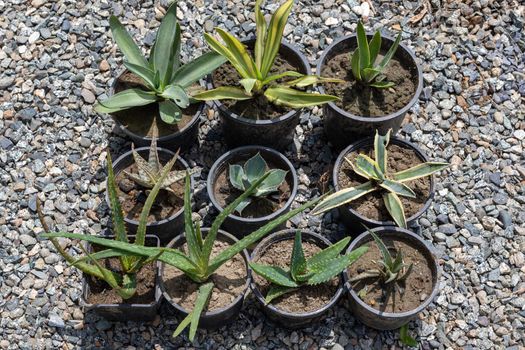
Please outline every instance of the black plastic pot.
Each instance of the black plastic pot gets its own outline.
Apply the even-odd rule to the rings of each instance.
[[[215,197],[214,190],[217,179],[221,172],[225,170],[232,163],[240,161],[244,162],[255,155],[259,152],[266,161],[275,165],[284,170],[288,171],[285,179],[290,185],[291,192],[290,196],[283,207],[269,215],[257,218],[245,218],[231,214],[225,219],[222,226],[238,238],[242,238],[283,214],[288,212],[296,195],[298,185],[297,174],[291,162],[282,154],[270,148],[261,146],[244,146],[228,151],[215,161],[210,170],[207,180],[207,189],[208,195],[215,209],[222,213],[223,209]],[[275,231],[284,228],[284,224],[274,230]]]
[[[389,129],[393,129],[393,134],[397,133],[407,112],[416,102],[419,98],[423,87],[422,69],[418,63],[414,54],[408,47],[400,43],[394,57],[404,64],[405,67],[417,77],[417,87],[414,95],[408,104],[398,111],[389,115],[378,117],[367,117],[352,114],[338,107],[335,103],[331,102],[323,105],[324,130],[327,138],[336,149],[341,149],[351,143],[363,137],[372,136],[377,129],[383,136]],[[351,54],[357,46],[357,39],[355,34],[338,39],[335,41],[325,50],[318,63],[317,70],[317,74],[320,75],[324,66],[331,58],[341,53],[346,53]],[[393,38],[386,36],[382,36],[382,44],[381,51],[386,52],[394,42]],[[323,86],[319,86],[320,93],[325,93]],[[374,33],[367,33],[369,41]]]
[[[237,318],[243,305],[244,299],[251,281],[251,271],[248,264],[249,260],[249,256],[247,251],[243,250],[242,255],[246,265],[247,271],[247,278],[244,291],[234,299],[232,303],[225,307],[201,314],[199,324],[199,328],[212,330],[217,329],[231,322]],[[160,263],[159,283],[162,294],[166,301],[184,318],[190,313],[180,305],[171,297],[166,289],[163,278],[164,264]],[[234,244],[239,241],[235,237],[225,231],[219,230],[218,232],[217,239],[227,243]],[[184,234],[180,234],[171,241],[167,246],[169,248],[177,248],[182,246],[186,241]],[[204,237],[209,232],[209,228],[202,228],[202,233]]]
[[[382,226],[396,226],[395,221],[379,221],[368,218],[362,215],[352,208],[351,203],[338,207],[342,221],[352,232],[357,233],[362,232],[363,224],[370,228]],[[338,180],[338,173],[346,155],[350,153],[364,148],[373,147],[374,138],[366,138],[352,144],[344,149],[339,155],[333,168],[332,177],[332,182],[336,192],[342,189]],[[429,196],[424,205],[417,213],[407,218],[407,226],[414,224],[421,215],[426,212],[431,203],[434,196],[434,182],[432,174],[430,180]],[[424,163],[429,161],[427,157],[416,145],[392,135],[390,139],[390,144],[401,146],[413,150]]]
[[[263,120],[258,120],[242,117],[232,112],[220,101],[214,101],[222,120],[224,137],[229,147],[232,148],[244,145],[261,145],[271,147],[280,150],[284,149],[292,143],[292,139],[293,133],[299,121],[301,110],[293,110],[285,114],[278,118]],[[311,74],[310,66],[307,60],[297,48],[283,41],[280,47],[279,53],[284,56],[297,67],[300,73],[307,74]],[[244,40],[243,44],[249,47],[253,47],[255,43],[255,39]],[[208,90],[215,88],[210,74],[207,86]]]
[[[162,244],[165,244],[171,240],[175,235],[183,230],[184,224],[183,208],[182,208],[170,217],[163,220],[147,224],[146,233],[158,236]],[[113,163],[113,169],[115,177],[127,167],[134,163],[132,152],[128,151],[118,158]],[[158,152],[159,158],[162,164],[166,164],[176,154],[171,151],[163,148],[158,148]],[[124,217],[126,224],[129,233],[136,233],[138,226],[138,221]],[[144,159],[148,159],[149,147],[143,147],[135,149]],[[174,167],[178,166],[183,169],[189,169],[187,162],[179,156]],[[192,189],[194,185],[193,177],[190,177],[190,185]],[[106,189],[106,201],[109,207],[109,196]]]
[[[156,317],[158,308],[162,295],[159,285],[160,277],[160,263],[156,262],[156,269],[155,294],[155,300],[149,304],[91,304],[86,301],[90,292],[90,288],[88,280],[91,276],[83,274],[82,281],[82,294],[80,300],[80,306],[87,312],[91,312],[110,321],[126,322],[129,321],[151,321]],[[160,247],[160,241],[158,237],[154,235],[146,235],[146,246],[153,246]],[[92,252],[92,246],[86,243],[86,251]],[[114,236],[102,235],[105,238],[114,238]],[[132,240],[136,237],[133,236],[127,236]]]
[[[380,227],[370,230],[382,238],[388,238],[403,242],[417,249],[425,258],[432,273],[433,288],[431,294],[415,309],[407,312],[399,313],[382,312],[364,303],[350,285],[348,271],[344,270],[345,288],[349,293],[349,306],[354,316],[358,318],[361,322],[370,327],[381,330],[391,330],[399,328],[413,319],[431,303],[439,292],[439,287],[440,271],[436,256],[433,252],[433,248],[420,237],[408,230],[397,227]],[[347,254],[366,243],[374,244],[372,236],[368,232],[364,232],[355,239],[350,245],[347,250]]]
[[[325,305],[321,308],[315,311],[302,313],[292,313],[279,309],[271,304],[265,304],[265,298],[257,286],[253,277],[250,285],[251,289],[261,306],[263,311],[268,318],[277,323],[287,328],[294,329],[308,326],[325,318],[329,310],[336,305],[343,292],[343,286],[342,279],[340,279],[339,287],[329,303]],[[251,261],[257,261],[259,257],[263,255],[273,245],[281,241],[290,240],[294,240],[296,229],[287,229],[272,234],[261,241],[255,248],[251,256]],[[323,249],[331,245],[331,242],[322,236],[312,232],[302,230],[302,240],[315,244]]]
[[[179,149],[184,150],[191,148],[197,141],[199,128],[199,124],[201,117],[205,112],[206,106],[205,102],[201,102],[196,112],[188,124],[184,126],[181,130],[169,135],[159,137],[157,140],[157,144],[162,147],[175,151]],[[136,146],[149,146],[151,143],[151,138],[133,132],[124,126],[118,119],[117,114],[111,114],[112,117],[119,129],[128,137],[129,137]],[[132,108],[133,113],[145,115],[155,114],[158,121],[161,121],[158,109],[158,104],[156,103],[150,105]],[[110,88],[109,94],[110,96],[124,89],[122,85],[119,81],[120,77],[128,71],[124,69],[117,77]],[[126,111],[118,113],[127,113]]]

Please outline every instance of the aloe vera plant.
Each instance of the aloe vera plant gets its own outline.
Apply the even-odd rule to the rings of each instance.
[[[83,240],[109,248],[105,256],[119,256],[125,254],[139,255],[148,260],[157,259],[162,262],[173,266],[181,271],[192,280],[200,285],[196,302],[194,308],[189,314],[179,325],[173,335],[178,336],[188,325],[190,326],[189,335],[190,340],[194,339],[202,311],[206,308],[210,296],[213,289],[213,284],[210,280],[210,276],[221,266],[233,257],[262,238],[292,217],[315,204],[320,199],[314,199],[291,211],[280,216],[227,248],[211,259],[212,249],[221,225],[228,215],[232,213],[239,204],[255,192],[258,186],[267,179],[270,174],[266,173],[253,183],[248,189],[229,205],[216,217],[206,237],[202,236],[199,223],[192,220],[190,189],[190,178],[187,172],[185,180],[184,209],[185,227],[185,236],[188,248],[188,254],[184,254],[181,250],[172,248],[141,247],[121,241],[116,241],[88,235],[65,233],[49,233],[44,236],[51,238],[62,237]]]
[[[268,170],[268,166],[266,162],[259,152],[254,156],[247,160],[243,166],[236,164],[229,165],[229,173],[230,183],[237,189],[243,191],[247,190],[251,185],[267,172],[269,173],[268,177],[257,187],[254,193],[239,204],[235,209],[237,212],[242,213],[243,209],[247,207],[252,202],[253,198],[263,198],[274,192],[278,191],[279,186],[284,182],[287,171],[280,169],[274,169]]]
[[[98,113],[112,113],[138,106],[142,106],[158,102],[160,116],[163,121],[169,124],[177,123],[182,117],[182,109],[187,107],[193,101],[190,97],[189,88],[205,76],[221,65],[226,61],[222,56],[212,52],[204,54],[194,60],[182,65],[180,61],[181,30],[176,17],[177,2],[174,2],[167,11],[157,32],[156,38],[148,59],[145,58],[140,49],[121,23],[114,15],[110,19],[110,26],[114,39],[125,58],[124,64],[127,69],[141,78],[144,84],[144,88],[131,88],[120,92],[103,101],[99,101],[95,108]]]
[[[134,244],[129,243],[122,210],[117,193],[117,188],[113,171],[111,158],[108,151],[107,161],[108,165],[108,190],[113,221],[113,228],[115,235],[115,242],[120,242],[133,246],[135,252],[104,250],[90,254],[81,244],[80,248],[86,256],[79,258],[72,257],[59,243],[56,237],[68,237],[67,233],[62,232],[52,233],[45,221],[39,200],[37,200],[37,211],[42,226],[47,233],[42,236],[49,238],[56,249],[70,265],[79,268],[82,272],[104,281],[124,299],[128,299],[135,295],[137,287],[136,274],[146,265],[156,260],[161,253],[160,251],[150,255],[140,252],[146,249],[145,244],[146,227],[148,215],[163,182],[166,178],[169,170],[175,162],[175,158],[170,161],[162,171],[159,180],[151,190],[142,209]],[[118,256],[120,264],[120,272],[116,272],[103,266],[101,260]],[[83,237],[88,235],[75,235]]]
[[[354,78],[358,81],[368,86],[381,89],[389,88],[396,85],[392,82],[385,81],[385,76],[382,74],[388,64],[397,50],[401,39],[401,33],[399,33],[391,47],[378,64],[375,64],[381,48],[381,35],[380,31],[376,31],[369,43],[368,42],[364,27],[360,20],[357,26],[357,41],[358,47],[351,56],[351,67]]]
[[[363,246],[345,255],[341,255],[342,250],[346,247],[351,238],[347,237],[319,252],[306,260],[302,245],[301,231],[297,230],[295,235],[294,242],[289,269],[284,269],[278,266],[273,266],[265,265],[253,262],[249,264],[255,273],[272,283],[264,302],[269,303],[276,298],[297,289],[305,285],[316,285],[328,282],[341,273],[350,265],[362,256],[368,249],[369,247]]]
[[[405,228],[407,227],[406,219],[403,205],[399,196],[414,198],[417,196],[412,189],[405,184],[406,182],[430,175],[447,167],[449,163],[437,162],[430,162],[422,163],[408,169],[391,174],[387,168],[387,161],[388,157],[387,150],[390,138],[391,130],[389,130],[385,136],[381,135],[376,131],[374,142],[374,154],[375,160],[364,154],[359,154],[353,163],[345,157],[345,159],[351,166],[354,172],[368,181],[357,186],[343,189],[327,197],[312,210],[312,215],[320,214],[334,208],[351,202],[371,192],[379,190],[383,192],[383,199],[387,210],[398,226]]]
[[[175,154],[172,161],[163,166],[160,161],[157,146],[157,137],[158,133],[155,120],[152,125],[153,133],[152,141],[150,145],[148,160],[145,160],[139,153],[135,151],[134,144],[132,144],[132,153],[137,169],[137,173],[132,173],[124,170],[124,174],[137,184],[145,188],[149,189],[153,188],[162,178],[161,188],[171,193],[175,194],[175,193],[170,186],[174,183],[185,178],[186,170],[171,170],[177,159],[179,154],[179,149]],[[169,164],[173,165],[170,168],[167,176],[163,177],[162,176],[164,170]]]
[[[343,82],[337,79],[319,77],[314,75],[305,75],[295,71],[288,71],[275,75],[271,75],[270,71],[273,66],[281,44],[284,29],[293,5],[293,0],[288,0],[283,3],[272,16],[270,22],[267,23],[261,10],[262,0],[257,0],[255,6],[256,32],[256,39],[253,58],[242,43],[231,34],[219,28],[215,29],[224,42],[223,44],[209,34],[205,33],[205,38],[210,48],[228,60],[243,79],[238,82],[241,87],[225,86],[202,92],[192,95],[195,99],[204,101],[225,99],[242,100],[254,99],[263,96],[272,103],[293,108],[299,108],[317,105],[337,100],[335,96],[305,92],[295,88],[304,88],[318,83],[329,82]],[[278,79],[289,77],[296,79],[277,84]]]

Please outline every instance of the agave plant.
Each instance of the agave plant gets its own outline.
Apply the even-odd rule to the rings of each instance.
[[[248,197],[234,209],[241,214],[243,210],[252,202],[253,198],[263,198],[272,193],[278,191],[279,186],[284,182],[287,171],[280,169],[273,169],[269,170],[266,162],[259,152],[256,155],[246,161],[243,166],[235,164],[229,166],[229,175],[231,184],[237,189],[243,191],[247,190],[251,185],[267,172],[269,172],[268,177],[260,184],[252,195]]]
[[[143,88],[131,88],[120,92],[103,101],[99,101],[95,108],[98,113],[112,113],[138,106],[142,106],[158,102],[160,116],[163,121],[169,124],[177,123],[182,117],[181,109],[188,107],[191,101],[188,90],[195,83],[221,65],[226,61],[223,57],[215,53],[207,53],[184,65],[180,61],[181,31],[176,16],[176,2],[174,2],[167,11],[157,32],[156,39],[148,60],[143,55],[140,49],[118,19],[114,15],[110,19],[110,27],[115,41],[124,55],[124,64],[127,69],[141,78],[144,84]]]
[[[242,194],[219,214],[214,221],[206,237],[202,236],[199,223],[192,221],[190,190],[190,179],[189,174],[186,175],[185,184],[184,207],[185,229],[185,236],[188,247],[188,254],[173,248],[140,247],[126,242],[110,240],[94,236],[88,235],[65,233],[49,233],[44,236],[52,238],[61,237],[83,240],[109,248],[103,252],[108,256],[118,256],[124,254],[132,254],[139,255],[148,260],[157,259],[162,262],[173,266],[181,271],[192,280],[200,285],[196,302],[193,309],[186,318],[182,320],[173,335],[178,336],[189,324],[189,339],[193,340],[197,329],[201,313],[206,307],[214,285],[209,278],[218,268],[233,257],[265,236],[277,227],[304,210],[314,205],[319,199],[313,200],[275,219],[222,251],[213,258],[211,258],[212,249],[221,225],[228,215],[232,213],[239,204],[256,191],[257,187],[271,174],[266,173],[256,181]]]
[[[397,36],[394,43],[378,64],[376,62],[378,56],[381,48],[381,35],[379,31],[374,34],[370,42],[368,42],[364,27],[360,20],[357,26],[357,41],[358,47],[351,56],[351,67],[354,78],[358,81],[369,86],[382,89],[391,87],[396,85],[392,82],[385,81],[385,77],[382,73],[390,61],[397,50],[401,39],[401,32]]]
[[[312,215],[320,214],[334,208],[351,202],[371,192],[378,190],[383,191],[383,199],[387,210],[398,226],[405,228],[407,227],[404,208],[399,196],[414,198],[417,196],[412,189],[405,184],[406,182],[430,175],[447,167],[449,163],[435,162],[430,162],[422,163],[408,169],[391,174],[387,168],[387,147],[389,143],[391,130],[389,130],[386,135],[382,136],[376,131],[374,142],[374,154],[375,160],[363,154],[359,154],[353,162],[346,158],[345,159],[351,166],[354,172],[368,181],[357,186],[343,189],[327,197],[317,206],[312,211]]]
[[[135,295],[137,287],[136,274],[146,265],[156,260],[161,252],[149,255],[145,253],[104,250],[90,254],[81,244],[80,249],[84,251],[85,256],[81,258],[73,258],[65,249],[61,247],[56,237],[67,237],[68,233],[51,233],[42,213],[40,202],[37,198],[37,210],[42,226],[47,233],[42,235],[49,238],[56,249],[70,265],[79,268],[82,272],[104,281],[124,299],[128,299]],[[141,213],[134,243],[130,244],[126,229],[122,210],[117,193],[117,188],[113,171],[111,158],[108,151],[107,161],[108,165],[108,190],[113,221],[113,228],[115,235],[115,241],[133,246],[135,251],[141,252],[146,249],[145,244],[146,227],[148,215],[163,182],[168,175],[168,171],[175,162],[175,158],[170,161],[162,171],[159,180],[149,193]],[[120,264],[120,272],[116,272],[103,266],[102,260],[118,256]],[[75,235],[82,237],[87,235]]]
[[[260,8],[262,0],[257,0],[255,6],[256,30],[256,39],[253,58],[242,43],[231,34],[219,28],[215,29],[224,42],[223,44],[209,34],[205,33],[205,38],[210,48],[228,60],[242,78],[239,82],[240,87],[225,86],[195,94],[194,98],[202,101],[228,99],[239,100],[246,100],[263,96],[269,101],[277,105],[281,105],[293,108],[299,108],[318,105],[339,99],[330,95],[310,93],[295,89],[307,87],[321,82],[343,82],[338,79],[324,78],[313,75],[304,75],[294,70],[271,76],[270,71],[273,66],[280,47],[284,29],[293,4],[293,0],[286,0],[273,15],[268,25]],[[286,77],[296,78],[284,83],[277,84],[276,81]]]
[[[164,177],[161,183],[161,188],[171,193],[175,194],[175,193],[170,186],[177,181],[184,179],[186,171],[182,170],[171,170],[177,159],[179,154],[179,149],[176,153],[171,162],[163,166],[160,161],[158,153],[157,144],[156,140],[158,133],[155,120],[152,125],[153,131],[152,141],[150,145],[148,160],[146,161],[139,153],[135,151],[134,144],[132,144],[132,153],[137,169],[137,174],[124,171],[124,174],[137,184],[145,188],[150,189],[154,187],[162,178],[163,170],[171,164],[168,175]]]
[[[302,246],[301,230],[297,230],[295,236],[290,265],[290,269],[284,269],[278,266],[272,266],[251,262],[249,264],[253,271],[268,281],[272,284],[265,298],[265,302],[269,303],[276,298],[297,289],[305,285],[313,286],[327,282],[344,271],[350,265],[362,256],[369,248],[365,246],[362,246],[348,254],[344,255],[340,254],[350,240],[349,236],[317,253],[306,260]]]

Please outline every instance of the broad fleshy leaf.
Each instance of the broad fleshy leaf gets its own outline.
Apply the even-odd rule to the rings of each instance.
[[[208,303],[210,297],[214,286],[212,282],[201,285],[199,288],[197,298],[195,302],[194,308],[182,322],[179,325],[176,329],[173,334],[174,337],[178,336],[189,324],[190,328],[188,337],[191,342],[194,340],[198,326],[200,320],[201,314]]]
[[[379,131],[376,130],[374,141],[374,157],[377,164],[382,173],[386,175],[388,157],[387,152],[387,147],[389,143],[390,139],[391,129],[389,129],[385,136],[380,135]]]
[[[226,58],[214,52],[208,52],[189,62],[182,66],[172,74],[171,84],[176,84],[182,86],[183,88],[187,88],[215,70],[217,68],[227,61]]]
[[[287,77],[300,77],[304,76],[304,74],[294,71],[285,71],[285,72],[278,74],[265,77],[267,78],[263,81],[262,85],[266,85],[273,81]]]
[[[249,78],[247,79],[241,79],[239,82],[244,88],[247,93],[250,94],[255,86],[257,85],[258,81],[258,80],[253,78]]]
[[[380,74],[381,74],[382,70],[375,68],[364,68],[361,72],[361,77],[366,83],[370,83],[371,82]]]
[[[253,96],[249,94],[244,90],[236,87],[222,86],[224,87],[219,87],[214,89],[201,92],[194,94],[192,97],[197,100],[204,101],[209,101],[227,99],[240,100],[244,100],[251,99]]]
[[[416,193],[415,195],[414,191],[404,184],[403,183],[385,179],[379,186],[391,192],[393,192],[399,195],[411,198],[416,198]]]
[[[318,215],[332,209],[348,203],[366,194],[377,189],[371,181],[368,181],[364,183],[357,186],[343,189],[332,194],[327,197],[318,205],[312,210],[311,215]]]
[[[249,264],[253,271],[262,277],[274,284],[286,287],[298,287],[298,284],[291,278],[290,273],[282,268],[277,266],[273,266],[265,265],[253,262],[250,262]]]
[[[103,101],[99,101],[95,107],[95,110],[100,113],[112,113],[128,109],[134,107],[147,105],[156,102],[159,98],[152,92],[147,92],[143,90],[137,88],[133,88],[122,91],[114,95]]]
[[[346,81],[340,79],[334,78],[330,78],[322,77],[314,75],[305,75],[297,79],[285,83],[282,85],[286,86],[302,88],[321,83],[342,83]]]
[[[187,108],[189,105],[189,98],[185,91],[181,86],[177,85],[168,85],[162,93],[161,96],[165,98],[173,100],[180,108]]]
[[[216,39],[211,35],[205,32],[204,37],[206,41],[212,50],[225,57],[234,67],[242,78],[256,78],[256,76],[252,76],[247,68],[242,61],[238,60],[242,58],[236,56],[229,47],[222,44]]]
[[[269,101],[277,105],[282,105],[294,108],[300,108],[319,105],[340,99],[335,96],[323,94],[305,92],[282,86],[268,88],[264,93]]]
[[[254,196],[263,196],[269,193],[277,191],[279,187],[285,179],[287,171],[280,169],[274,169],[270,170],[270,174],[260,186]]]
[[[262,176],[266,172],[267,168],[267,164],[266,162],[259,152],[257,154],[246,161],[243,168],[246,177],[250,183],[254,182]],[[265,181],[269,180],[267,177]]]
[[[400,330],[399,337],[401,342],[405,345],[412,347],[416,347],[418,346],[418,342],[408,334],[408,323],[404,325],[400,328]]]
[[[311,270],[312,266],[319,264],[320,262],[332,259],[338,256],[341,252],[348,244],[350,241],[350,237],[347,237],[330,246],[315,254],[307,260],[308,269]]]
[[[297,288],[278,286],[280,285],[272,285],[267,293],[266,297],[265,298],[265,303],[268,304],[275,299],[296,289]]]
[[[182,112],[179,106],[174,102],[170,100],[165,100],[160,102],[159,103],[159,113],[162,120],[163,121],[168,124],[174,124],[181,120],[182,116]]]
[[[330,260],[326,260],[312,267],[317,272],[313,276],[309,278],[307,283],[310,285],[315,285],[327,282],[338,275],[350,265],[363,255],[369,248],[366,246],[362,246],[347,254],[339,256]]]
[[[372,231],[367,228],[367,230],[374,240],[382,256],[384,262],[386,266],[392,266],[392,257],[388,249],[382,240]]]
[[[449,166],[449,163],[435,162],[426,162],[428,163],[423,163],[402,171],[396,173],[392,175],[392,179],[396,181],[403,182],[409,181],[423,177],[428,176]]]
[[[250,198],[246,198],[238,204],[238,206],[234,209],[240,214],[242,214],[242,212],[252,201],[252,199]]]
[[[360,20],[357,25],[357,38],[359,53],[359,67],[360,71],[362,71],[370,66],[370,54],[368,42],[365,30],[363,25]]]
[[[155,90],[157,87],[155,83],[155,74],[148,66],[144,66],[136,65],[126,61],[122,62],[126,68],[133,73],[141,78],[146,84],[150,89]]]
[[[405,228],[407,227],[405,215],[403,206],[401,201],[399,197],[395,193],[391,192],[383,193],[383,199],[386,207],[389,213],[392,217],[398,226]]]
[[[375,160],[371,159],[371,158],[364,154],[359,154],[354,161],[353,168],[356,173],[368,179],[373,179],[383,181],[385,176],[379,169],[379,167]]]
[[[113,37],[118,46],[120,50],[124,55],[127,61],[132,64],[144,67],[148,67],[148,63],[144,57],[141,51],[124,27],[121,23],[115,16],[110,16],[110,26]]]
[[[295,235],[293,248],[292,252],[290,270],[290,274],[293,280],[297,282],[298,280],[297,276],[305,273],[307,265],[302,245],[301,231],[297,230]]]
[[[393,45],[390,47],[388,51],[383,58],[378,66],[378,69],[382,71],[386,66],[392,58],[397,50],[398,47],[400,43],[401,37],[401,31],[396,38]]]
[[[361,77],[359,63],[359,49],[357,48],[354,52],[351,58],[351,65],[352,73],[355,79],[357,80],[361,80]]]
[[[373,36],[369,44],[370,56],[370,64],[373,66],[380,51],[381,47],[381,35],[379,31],[377,31]]]
[[[191,185],[190,176],[187,172],[185,177],[184,196],[184,218],[185,230],[184,234],[185,236],[190,258],[203,271],[205,271],[207,264],[207,259],[202,259],[202,245],[199,244],[196,232],[195,226],[192,220],[191,195]]]
[[[242,180],[244,176],[244,171],[242,166],[238,164],[230,164],[229,167],[229,173],[230,183],[237,189],[243,191],[245,190]]]
[[[259,73],[261,70],[262,60],[263,58],[267,27],[267,23],[261,10],[261,6],[262,0],[256,0],[255,7],[256,34],[256,41],[254,51],[256,68],[257,66]]]
[[[150,64],[153,68],[153,70],[159,72],[160,78],[161,86],[166,86],[169,82],[172,76],[173,62],[171,59],[173,52],[175,40],[178,36],[180,40],[180,27],[178,26],[176,14],[177,6],[177,2],[174,2],[168,9],[163,19],[162,20],[156,36],[155,43],[150,56]]]
[[[226,44],[231,53],[233,54],[238,62],[243,65],[244,69],[248,72],[250,78],[261,78],[260,74],[252,58],[247,51],[246,48],[239,40],[229,33],[219,28],[215,28],[217,32]],[[243,78],[248,78],[247,76]]]

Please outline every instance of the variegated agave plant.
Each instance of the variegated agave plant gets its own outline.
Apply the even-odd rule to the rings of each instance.
[[[404,208],[399,196],[414,198],[417,196],[412,189],[405,184],[405,182],[428,176],[447,167],[449,163],[435,162],[430,162],[422,163],[408,169],[391,174],[387,168],[387,158],[388,160],[387,148],[390,138],[391,130],[389,130],[386,135],[382,136],[376,131],[374,142],[374,150],[375,160],[363,154],[359,154],[353,163],[345,157],[345,159],[352,167],[353,171],[367,180],[366,182],[357,186],[343,189],[327,197],[311,211],[313,215],[320,214],[332,209],[351,202],[371,192],[378,190],[383,191],[383,199],[387,210],[398,226],[406,228],[407,226]]]
[[[292,291],[305,285],[315,285],[327,282],[341,273],[350,265],[358,259],[368,250],[368,246],[362,246],[348,254],[344,255],[340,254],[350,241],[349,237],[343,239],[307,259],[305,257],[302,245],[301,231],[297,230],[295,236],[290,265],[290,269],[284,269],[278,266],[273,266],[265,265],[253,262],[249,264],[255,273],[272,283],[272,285],[265,298],[265,302],[269,303],[276,298]]]
[[[256,39],[254,51],[254,58],[249,54],[246,48],[239,40],[229,33],[219,28],[215,29],[224,42],[224,45],[212,36],[206,33],[205,38],[210,48],[228,60],[242,78],[238,83],[243,87],[224,86],[196,94],[192,97],[202,101],[227,99],[238,100],[247,100],[263,96],[269,101],[277,105],[281,105],[293,108],[300,108],[317,105],[337,100],[338,97],[330,95],[305,92],[297,89],[325,82],[342,82],[342,80],[331,78],[325,78],[314,75],[305,75],[295,71],[289,71],[271,76],[270,71],[273,66],[281,45],[284,30],[293,4],[293,0],[288,0],[283,3],[272,16],[268,25],[260,8],[262,0],[257,0],[255,5]],[[276,84],[276,81],[286,77],[296,78],[285,83]]]
[[[137,184],[145,188],[149,189],[153,188],[162,178],[161,188],[171,193],[175,194],[175,193],[170,186],[177,181],[184,179],[187,170],[171,170],[176,161],[179,154],[179,149],[173,158],[170,162],[163,166],[160,161],[157,146],[157,137],[158,132],[155,120],[152,125],[153,133],[152,141],[150,146],[148,160],[146,161],[135,149],[132,143],[132,153],[137,169],[137,174],[124,171],[124,174]],[[171,171],[163,178],[161,177],[165,167],[169,166]]]
[[[229,166],[229,175],[231,184],[240,191],[244,191],[260,178],[268,172],[269,174],[263,182],[259,185],[254,193],[249,197],[248,197],[236,207],[236,211],[240,213],[252,202],[253,198],[263,198],[274,192],[278,191],[279,186],[284,182],[287,171],[280,169],[273,169],[269,170],[266,162],[259,152],[254,156],[247,160],[243,166],[235,164]]]

